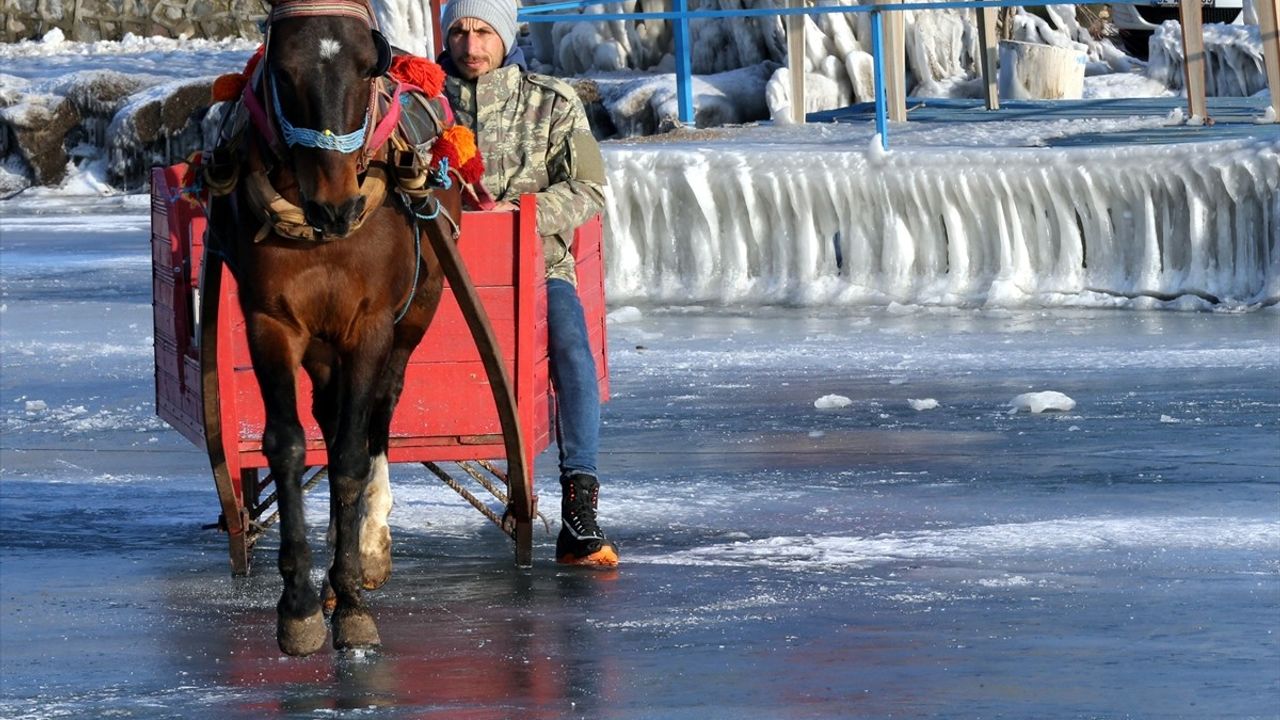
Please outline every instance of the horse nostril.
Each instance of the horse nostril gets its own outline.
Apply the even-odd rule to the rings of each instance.
[[[360,195],[344,203],[340,212],[340,217],[349,224],[354,224],[364,210],[366,203],[366,196]]]
[[[320,203],[310,200],[306,200],[303,205],[303,214],[308,224],[312,227],[321,230],[325,230],[332,221],[333,213],[330,205]]]
[[[312,227],[327,235],[341,237],[348,233],[355,224],[365,208],[366,200],[363,196],[358,196],[345,202],[340,206],[308,200],[303,203],[303,213],[307,223]]]

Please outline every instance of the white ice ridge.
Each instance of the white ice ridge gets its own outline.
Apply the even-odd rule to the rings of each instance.
[[[907,148],[870,158],[863,142],[802,141],[796,130],[787,142],[771,142],[752,135],[721,143],[607,144],[607,293],[611,302],[839,305],[902,303],[949,306],[1107,306],[1175,299],[1243,307],[1280,299],[1280,144],[1259,139],[1184,144],[1061,148]],[[827,132],[808,125],[802,132]]]
[[[951,561],[998,557],[1015,557],[1027,554],[1104,552],[1122,553],[1128,550],[1154,549],[1176,551],[1216,549],[1274,551],[1280,543],[1280,523],[1235,517],[1085,517],[945,529],[897,532],[871,536],[783,536],[716,544],[648,557],[633,555],[627,561],[636,563],[745,567],[772,567],[802,571],[863,568],[886,563],[942,558]]]

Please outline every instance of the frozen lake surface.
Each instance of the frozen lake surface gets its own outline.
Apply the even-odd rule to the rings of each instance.
[[[396,470],[395,575],[371,600],[385,645],[378,653],[285,660],[275,647],[275,532],[260,545],[251,578],[229,577],[224,537],[201,526],[217,519],[217,501],[205,456],[153,416],[149,232],[142,204],[101,208],[68,201],[64,208],[6,208],[0,240],[0,678],[0,716],[8,718],[109,717],[789,718],[818,717],[1276,717],[1280,692],[1280,313],[1274,308],[1246,313],[1090,310],[939,310],[895,305],[876,308],[616,308],[610,336],[613,401],[605,408],[602,514],[625,563],[614,574],[560,569],[550,561],[554,536],[538,531],[533,570],[515,570],[509,542],[447,489],[406,467]],[[1010,412],[1014,397],[1052,390],[1075,401],[1069,411]],[[309,498],[313,543],[320,544],[327,497]],[[540,457],[544,511],[555,507],[550,456]]]

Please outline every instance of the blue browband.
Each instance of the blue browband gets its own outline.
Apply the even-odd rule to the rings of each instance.
[[[281,134],[286,145],[331,150],[346,154],[357,152],[363,148],[370,120],[371,112],[366,112],[363,125],[360,129],[343,135],[336,135],[330,130],[319,131],[307,128],[297,128],[290,123],[282,111],[276,90],[275,83],[271,82],[271,92],[274,110]]]

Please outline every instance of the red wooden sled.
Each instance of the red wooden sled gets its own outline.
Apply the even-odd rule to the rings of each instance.
[[[536,514],[532,459],[550,444],[554,405],[549,380],[546,344],[546,290],[541,240],[536,232],[536,205],[532,195],[522,199],[522,212],[464,212],[458,247],[493,329],[515,398],[524,459],[524,477],[508,478],[502,468],[489,461],[507,457],[503,427],[480,353],[452,291],[447,287],[435,320],[410,361],[403,391],[391,426],[390,462],[423,464],[515,539],[517,563],[531,563],[532,521]],[[156,400],[157,414],[210,456],[221,509],[218,525],[228,534],[232,573],[247,574],[253,544],[274,521],[272,479],[259,472],[268,466],[260,448],[265,414],[252,369],[233,277],[216,256],[204,260],[205,219],[200,209],[177,194],[186,165],[177,165],[152,172],[152,251]],[[600,218],[578,229],[573,248],[592,349],[597,364],[602,400],[608,398],[608,382]],[[310,487],[324,476],[325,454],[321,433],[311,418],[309,381],[300,371],[299,414],[306,422]],[[492,493],[510,511],[504,519],[471,491],[477,485]],[[438,463],[458,463],[451,473]]]

